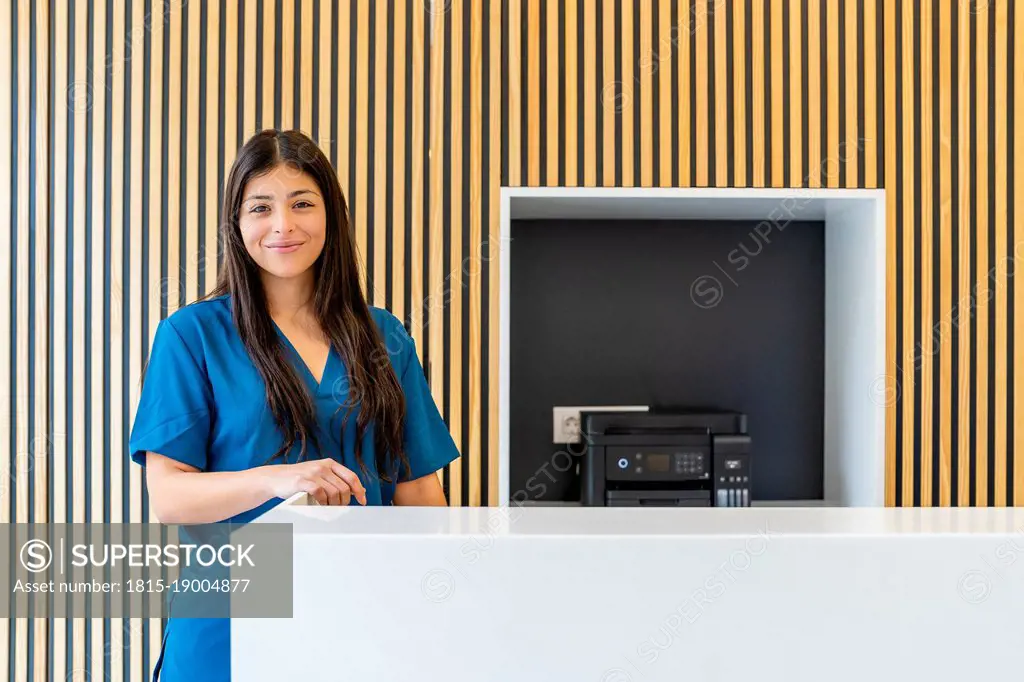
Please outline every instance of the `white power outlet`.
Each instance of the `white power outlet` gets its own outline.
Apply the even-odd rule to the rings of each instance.
[[[558,444],[573,444],[581,442],[581,412],[616,412],[633,411],[644,412],[649,411],[649,406],[554,406],[553,411],[553,443]]]

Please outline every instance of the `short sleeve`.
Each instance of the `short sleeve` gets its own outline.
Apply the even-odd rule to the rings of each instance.
[[[146,451],[158,453],[202,470],[207,468],[207,446],[210,429],[211,397],[207,375],[168,318],[158,324],[145,374],[139,403],[129,442],[131,460],[144,465]]]
[[[411,472],[401,471],[399,481],[416,479],[439,470],[460,456],[457,448],[431,394],[423,369],[416,352],[413,339],[402,330],[398,333],[404,339],[404,368],[400,378],[406,401],[406,420],[404,430],[404,445]]]

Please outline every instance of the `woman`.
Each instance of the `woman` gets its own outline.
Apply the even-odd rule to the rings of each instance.
[[[305,492],[324,505],[447,505],[435,472],[460,456],[430,394],[412,339],[399,320],[385,310],[368,306],[361,292],[357,254],[349,229],[346,203],[333,168],[314,142],[297,131],[265,130],[249,140],[235,159],[225,188],[221,236],[223,263],[219,284],[209,296],[176,312],[158,324],[129,445],[132,460],[144,466],[150,503],[160,522],[178,524],[249,521],[295,493]],[[228,619],[170,619],[154,676],[168,682],[230,679],[229,623]]]

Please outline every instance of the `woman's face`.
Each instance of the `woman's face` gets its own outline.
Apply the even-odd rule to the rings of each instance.
[[[255,262],[268,274],[282,278],[289,278],[301,275],[311,268],[324,247],[327,222],[323,198],[317,185],[311,176],[291,166],[279,164],[265,174],[252,178],[245,187],[239,218],[240,229],[246,249]]]

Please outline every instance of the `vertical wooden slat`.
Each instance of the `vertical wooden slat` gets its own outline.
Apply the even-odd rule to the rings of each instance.
[[[411,154],[410,219],[411,223],[410,246],[410,309],[411,333],[421,363],[425,362],[423,355],[424,295],[423,289],[424,243],[423,237],[424,229],[423,202],[424,194],[430,189],[424,182],[424,82],[422,66],[425,62],[424,41],[424,13],[418,3],[409,8],[412,13],[412,38],[410,58],[412,62],[411,107]],[[347,166],[347,160],[339,155],[339,166]]]
[[[1019,226],[1024,215],[1024,171],[1020,170],[1024,163],[1024,133],[1020,122],[1024,121],[1024,9],[1016,5],[1014,17],[1014,57],[1013,81],[1014,99],[1014,119],[1011,123],[1014,131],[1013,159],[1014,169],[1014,184],[1013,190],[1015,219],[1013,252],[1012,256],[1015,260],[1015,267],[1019,267],[1023,249],[1024,233]],[[1019,311],[1024,298],[1024,276],[1017,276],[1016,271],[1013,280],[1015,308],[1012,312],[1014,331],[1014,369],[1013,382],[1014,406],[1012,418],[1014,425],[1013,453],[1014,473],[1014,506],[1024,506],[1024,315]]]
[[[886,249],[887,262],[886,267],[886,366],[887,370],[885,395],[901,397],[903,380],[895,346],[897,319],[895,313],[896,293],[895,280],[897,271],[896,252],[896,189],[897,185],[896,148],[895,81],[898,76],[895,55],[895,3],[883,2],[884,12],[884,71],[886,75],[884,88],[885,126],[885,151],[886,218],[887,226]],[[894,506],[897,477],[895,462],[896,438],[896,411],[899,407],[899,399],[886,406],[886,461],[885,494],[886,506]],[[819,168],[819,157],[813,153],[819,137],[812,130],[809,142],[810,146],[811,186],[814,187]],[[811,83],[815,83],[818,63],[816,50],[809,48]],[[809,113],[813,115],[821,100],[809,99]],[[809,30],[809,38],[813,38],[818,32]],[[818,18],[812,14],[811,27]],[[809,0],[813,9],[818,0]]]
[[[373,305],[383,308],[386,304],[387,283],[386,278],[386,228],[389,217],[389,207],[386,203],[386,193],[388,181],[388,161],[386,153],[386,119],[391,115],[387,108],[387,3],[377,2],[373,5],[375,12],[375,26],[374,59],[375,67],[373,112],[375,112],[373,169],[374,185],[374,224],[370,227],[374,232],[374,247],[372,256],[373,290]],[[452,112],[457,111],[453,103]],[[453,130],[453,144],[456,137]]]
[[[914,383],[915,352],[914,345],[915,332],[914,277],[915,230],[914,217],[915,196],[914,187],[915,130],[917,123],[914,115],[913,94],[917,86],[913,55],[913,32],[915,20],[914,3],[905,1],[902,6],[902,116],[902,161],[903,243],[903,311],[902,328],[904,353],[900,359],[902,364],[903,456],[902,484],[903,506],[913,506],[913,479],[915,452],[914,406],[917,387]],[[839,144],[831,121],[833,84],[829,83],[830,97],[829,148],[831,153],[833,139]],[[830,161],[830,185],[834,187],[839,175],[831,170],[839,167]],[[829,17],[830,31],[833,20]]]
[[[563,32],[565,62],[564,67],[565,89],[563,93],[565,100],[565,109],[563,113],[565,121],[565,185],[571,187],[579,185],[578,152],[578,92],[577,85],[579,76],[578,51],[578,22],[580,18],[577,0],[565,0],[565,24],[562,28]],[[501,6],[498,5],[498,14],[494,14],[492,9],[489,41],[491,45],[492,56],[500,40],[501,18]],[[492,101],[496,98],[500,104],[501,90],[495,91],[492,84]],[[491,184],[500,183],[500,175],[490,174]],[[500,157],[500,137],[498,148],[492,147],[491,155]],[[495,42],[494,29],[496,25],[498,29],[497,42]],[[496,79],[490,78],[491,83],[499,83]],[[500,129],[500,116],[497,124]],[[500,67],[498,73],[500,79]]]
[[[746,57],[749,47],[749,37],[746,29],[745,2],[734,2],[733,7],[733,106],[734,128],[734,186],[745,187],[749,180],[746,173],[746,143],[749,133],[746,124]]]
[[[488,409],[488,500],[490,505],[496,505],[499,498],[498,433],[498,411],[499,391],[498,380],[499,306],[500,260],[497,256],[502,245],[500,239],[500,198],[499,185],[501,174],[501,140],[504,133],[501,124],[501,62],[503,50],[500,20],[503,0],[490,0],[491,25],[490,30],[490,109],[489,142],[490,156],[489,183],[486,189],[489,193],[488,246],[486,253],[489,269],[488,294],[488,389],[487,401]],[[576,78],[569,79],[567,72],[567,83],[575,84]],[[569,123],[567,119],[567,130],[575,127]],[[574,62],[576,58],[570,57],[568,62]],[[575,63],[571,72],[576,73]],[[574,5],[574,0],[570,0],[570,5]],[[574,21],[571,26],[575,29]]]
[[[807,93],[808,109],[807,113],[808,158],[807,185],[812,188],[821,187],[823,182],[821,126],[820,114],[821,96],[821,81],[820,44],[822,37],[819,29],[820,23],[820,0],[807,0],[808,22],[808,37]],[[891,50],[893,43],[887,43],[886,47]],[[890,217],[887,224],[891,226],[893,222]],[[886,271],[893,274],[894,270],[890,269]],[[887,136],[887,145],[891,138]],[[886,452],[893,452],[890,447]],[[886,299],[892,301],[891,295]],[[887,85],[891,86],[891,78]],[[892,191],[886,196],[892,196]],[[892,281],[887,276],[887,282]],[[887,253],[894,253],[890,249]]]
[[[752,55],[751,128],[752,144],[752,187],[766,187],[767,163],[765,141],[765,91],[764,62],[766,55],[764,40],[764,4],[759,0],[754,0],[751,4],[750,29],[750,48]],[[818,0],[809,0],[813,3]]]
[[[445,335],[442,311],[438,302],[443,299],[443,256],[442,243],[444,226],[443,221],[443,191],[444,132],[443,105],[445,96],[444,75],[445,31],[440,15],[435,12],[427,15],[429,19],[430,79],[429,87],[430,107],[430,137],[429,260],[428,269],[429,289],[426,293],[428,304],[429,345],[428,373],[433,397],[437,405],[443,410],[444,388],[444,349]],[[510,119],[516,117],[510,112]]]
[[[784,97],[783,82],[783,47],[782,34],[783,14],[782,9],[784,0],[772,0],[771,5],[771,33],[775,37],[772,41],[770,53],[771,67],[771,94],[772,98],[771,109],[771,175],[768,184],[774,187],[785,187],[784,164],[786,151],[783,147],[783,130],[784,122],[782,97]]]
[[[150,187],[149,218],[148,290],[147,348],[151,344],[161,318],[160,293],[163,286],[161,275],[162,245],[161,240],[161,202],[154,199],[162,196],[163,188],[162,168],[163,160],[162,146],[165,133],[162,122],[164,66],[162,59],[167,19],[161,2],[152,5],[151,44],[150,101],[149,105],[150,121],[149,160]],[[149,617],[148,622],[148,655],[151,666],[159,656],[161,641],[161,618]],[[75,646],[76,667],[82,640],[78,637],[76,620]],[[152,504],[148,509],[148,522],[158,522]],[[77,481],[85,480],[75,471],[76,499],[78,499]],[[77,358],[75,363],[76,373],[79,366]],[[76,502],[76,523],[79,506]],[[177,100],[170,99],[169,104]],[[76,150],[76,158],[80,158]]]
[[[281,59],[280,75],[281,87],[281,96],[280,129],[285,130],[295,129],[297,122],[294,117],[295,96],[294,91],[296,65],[295,60],[295,29],[296,13],[295,0],[278,0],[281,4],[281,13],[279,17],[281,41],[280,51]]]
[[[10,356],[12,329],[12,312],[6,298],[0,305],[0,443],[9,444],[11,435],[11,409],[15,403],[9,389],[12,367],[9,360]],[[11,114],[13,86],[0,87],[0,183],[0,187],[9,188],[11,183],[14,143],[13,122]],[[0,3],[0,45],[5,46],[0,51],[0,77],[8,84],[14,79],[12,54],[13,35],[13,3]],[[0,447],[0,523],[11,523],[10,505],[12,489],[8,475],[12,465],[12,453],[9,446]],[[0,670],[9,671],[12,629],[13,619],[3,618],[0,622]],[[12,273],[12,264],[9,234],[0,250],[0,281],[10,287]],[[12,198],[9,191],[2,191],[0,195],[0,220],[10,221],[12,206]]]
[[[508,142],[507,147],[509,151],[508,166],[508,179],[510,187],[523,185],[522,179],[521,158],[519,153],[522,143],[521,118],[522,104],[522,93],[521,72],[518,67],[522,58],[521,31],[522,0],[508,0],[508,37],[509,43],[507,51],[508,57]],[[590,5],[584,2],[584,22],[589,15],[585,9]],[[585,179],[585,184],[590,185],[591,181]]]
[[[349,7],[349,3],[339,3],[338,8],[336,41],[338,52],[337,85],[337,124],[336,128],[337,148],[337,172],[341,188],[346,197],[349,210],[352,211],[353,190],[349,176],[350,136],[349,106],[351,101],[350,64],[349,56],[351,43],[353,39]],[[422,12],[418,12],[419,16],[414,18],[414,25],[418,20],[420,28],[419,34],[422,44]],[[414,72],[419,70],[414,68]]]
[[[29,221],[30,143],[29,126],[31,113],[30,102],[31,69],[30,52],[30,0],[18,0],[18,38],[17,45],[18,72],[16,76],[17,100],[17,157],[16,178],[17,218],[14,226],[19,236],[16,252],[15,301],[15,393],[14,397],[15,457],[15,522],[30,523],[29,493],[31,486],[32,464],[30,460],[28,407],[29,391],[28,339],[29,325]],[[29,620],[25,618],[15,618],[16,642],[14,674],[17,681],[28,680],[29,665],[28,654]],[[24,605],[28,600],[18,598],[15,603]]]
[[[369,3],[360,1],[357,5],[357,21],[356,34],[357,54],[356,59],[357,69],[354,95],[358,114],[355,118],[355,178],[352,179],[354,195],[349,207],[354,216],[356,244],[361,267],[360,284],[363,294],[367,295],[365,276],[369,261],[372,255],[368,253],[367,222],[367,194],[368,190],[367,175],[367,166],[371,161],[368,157],[368,117],[365,113],[370,112],[371,103],[368,97],[369,47]],[[339,69],[342,62],[339,57]]]
[[[920,466],[919,489],[921,506],[933,506],[932,493],[934,431],[933,408],[933,373],[934,369],[933,300],[933,206],[932,139],[933,135],[932,94],[932,20],[930,3],[923,3],[919,9],[920,53],[919,91],[921,103],[918,124],[920,131],[920,205],[920,252],[921,270],[920,283],[920,339],[920,371],[921,375],[920,396]],[[853,172],[856,172],[856,152],[854,147],[846,146],[846,159],[854,158]],[[848,162],[847,182],[850,178],[850,167]],[[847,131],[851,130],[847,121]]]
[[[527,142],[528,186],[540,186],[540,37],[540,0],[524,0],[527,4],[527,85],[528,89],[527,104]]]
[[[825,165],[826,176],[825,181],[827,187],[834,188],[839,187],[839,170],[842,156],[840,147],[839,130],[839,62],[840,58],[839,47],[839,4],[833,0],[827,0],[825,4],[826,16],[826,51],[827,57],[826,72],[827,134],[826,145],[827,161]],[[911,45],[905,41],[904,45]]]
[[[313,22],[313,0],[297,0],[301,3],[300,16],[300,33],[301,39],[304,44],[300,44],[300,57],[299,78],[300,82],[299,127],[304,133],[312,138],[313,133],[312,124],[313,102],[313,60],[319,57],[312,51],[312,37],[316,27]],[[320,44],[319,68],[329,68],[330,64],[329,55],[324,59],[324,46]]]
[[[604,0],[602,10],[603,29],[602,44],[602,85],[600,93],[603,119],[603,136],[602,140],[603,160],[603,174],[601,183],[604,187],[616,185],[615,123],[616,117],[622,106],[630,103],[633,96],[632,78],[623,78],[622,82],[616,82],[615,69],[616,35],[615,30],[615,7],[614,0]],[[596,63],[594,26],[587,24],[584,29],[586,33],[584,58],[586,76],[592,80]],[[596,147],[590,144],[585,157],[587,166],[596,165]],[[596,124],[593,120],[585,119],[584,125],[590,129]],[[596,2],[588,2],[586,6],[596,6]],[[588,87],[587,92],[592,91],[593,87]]]
[[[877,70],[877,45],[876,40],[877,0],[864,0],[864,40],[863,51],[864,59],[863,74],[864,90],[861,96],[864,100],[863,106],[865,125],[863,142],[865,150],[864,188],[878,188],[877,167],[877,155],[879,150],[878,125],[876,111],[877,100],[882,94],[878,89],[876,74]],[[947,47],[944,52],[948,52],[949,40],[941,44]]]
[[[481,244],[483,184],[485,177],[493,181],[494,175],[484,175],[482,130],[485,113],[483,109],[483,44],[486,28],[483,23],[483,7],[481,3],[471,3],[471,25],[470,140],[470,253],[464,254],[464,265],[460,265],[460,272],[469,278],[469,301],[468,414],[464,416],[467,421],[468,443],[463,444],[464,451],[468,449],[468,473],[470,477],[469,506],[480,507],[483,472],[481,468],[481,404],[482,316],[481,281],[482,265],[479,254]],[[557,109],[554,127],[558,128]],[[487,150],[493,154],[495,150],[491,147]],[[549,184],[553,177],[549,170]],[[557,178],[557,162],[554,177]]]
[[[103,367],[102,355],[104,346],[103,307],[107,295],[104,290],[103,270],[105,242],[104,233],[104,206],[106,157],[104,146],[104,127],[108,124],[105,99],[107,85],[106,76],[106,8],[104,3],[96,3],[92,9],[93,19],[93,60],[91,66],[93,81],[93,96],[92,162],[90,170],[92,174],[91,254],[90,275],[92,280],[91,311],[88,323],[91,336],[91,370],[89,380],[89,398],[91,437],[87,452],[91,470],[91,480],[89,520],[94,523],[104,522],[103,494],[105,461],[103,443],[103,428],[108,416],[104,408]],[[89,668],[91,679],[104,679],[104,637],[102,620],[93,618],[90,622],[91,642]],[[172,94],[171,101],[181,101]]]
[[[405,76],[407,57],[405,26],[407,15],[406,0],[396,0],[394,5],[393,46],[394,59],[393,120],[393,150],[391,186],[393,199],[391,209],[393,223],[392,238],[392,304],[390,310],[400,320],[405,320],[405,279],[406,257],[405,231],[406,201],[405,192],[406,156],[408,151],[405,133],[406,125],[406,106],[407,88]],[[329,93],[321,92],[321,102],[330,100]]]
[[[790,171],[789,186],[800,187],[804,182],[804,170],[802,164],[802,147],[804,118],[802,108],[802,96],[803,92],[801,44],[802,40],[801,17],[802,13],[801,0],[789,0],[789,25],[790,31],[789,52],[790,68],[789,72],[790,86],[788,97],[790,112]]]
[[[315,84],[319,99],[317,142],[324,154],[330,159],[333,138],[331,113],[332,95],[335,91],[331,70],[331,50],[341,46],[336,42],[332,3],[328,1],[320,0],[320,15],[316,19],[316,25],[309,30],[319,30],[319,53],[318,58],[319,82]],[[405,11],[400,16],[396,10],[396,39],[398,26],[401,26],[401,48],[405,48],[404,40],[405,34],[404,27]],[[401,75],[404,80],[406,57],[404,51],[400,62],[396,53],[396,79]],[[396,92],[405,95],[405,87],[398,88],[396,80]],[[339,7],[339,12],[346,9],[342,3]],[[344,67],[344,62],[339,62],[339,70]]]
[[[220,61],[219,51],[220,35],[220,2],[212,2],[207,6],[208,16],[206,30],[207,59],[205,111],[206,116],[205,180],[204,256],[200,263],[198,276],[200,280],[198,291],[201,296],[214,289],[217,272],[218,194],[217,176],[218,138],[218,123],[235,120],[232,102],[236,87],[224,84],[225,111],[220,112],[218,94],[222,86],[219,81]],[[236,29],[233,25],[226,33],[231,33]]]
[[[639,91],[640,119],[640,186],[649,187],[653,185],[653,137],[651,128],[653,123],[652,102],[652,81],[654,62],[652,51],[652,2],[640,2],[639,7],[639,50],[640,58],[639,69],[640,81],[638,85]]]
[[[989,301],[993,294],[989,258],[989,158],[990,154],[988,93],[989,87],[988,43],[989,39],[988,4],[978,7],[976,12],[975,59],[977,84],[975,105],[976,111],[976,193],[975,212],[977,229],[975,233],[977,305],[976,313],[976,359],[975,370],[976,382],[974,388],[976,399],[976,450],[975,461],[977,506],[988,506],[988,478],[990,474],[988,464],[989,435],[988,428],[990,406],[988,401],[990,377],[989,372]]]
[[[450,264],[448,274],[450,291],[449,379],[449,427],[457,449],[462,452],[462,409],[461,392],[463,371],[462,344],[462,305],[463,289],[462,248],[463,220],[462,201],[463,175],[462,171],[463,107],[463,4],[454,2],[449,10],[451,14],[451,109],[451,187],[461,191],[452,190],[450,197]],[[453,506],[463,506],[462,484],[464,460],[458,459],[450,467],[450,501]],[[536,178],[539,185],[540,106],[536,107],[538,126],[535,137],[531,132],[531,142],[536,140],[538,155],[530,159],[531,173],[536,169]],[[531,4],[531,24],[535,17],[539,27],[540,15],[537,1]],[[539,65],[539,34],[538,30],[538,61]]]
[[[182,39],[182,24],[184,5],[177,6],[167,5],[170,12],[168,26],[169,62],[166,67],[168,71],[167,175],[165,188],[167,199],[167,255],[167,277],[164,288],[167,293],[167,316],[172,314],[179,308],[179,292],[183,278],[187,283],[187,276],[181,264],[180,233],[182,226],[179,196],[187,190],[181,186],[181,154],[182,140],[180,111],[182,100],[181,86],[183,65],[181,57]],[[184,226],[187,232],[194,231],[195,224]]]
[[[689,0],[677,0],[678,28],[677,32],[678,42],[677,51],[679,64],[678,71],[678,102],[679,110],[677,124],[677,132],[679,140],[679,156],[677,161],[679,169],[679,184],[685,188],[691,185],[690,161],[692,152],[690,129],[691,99],[689,95],[690,79],[690,42],[692,38],[692,30]]]
[[[846,88],[845,113],[845,148],[842,153],[846,164],[846,187],[855,188],[861,186],[858,163],[859,159],[859,151],[864,143],[860,138],[861,132],[858,127],[858,104],[861,94],[858,90],[858,52],[857,9],[867,0],[845,0],[845,84]],[[923,8],[929,3],[921,3]]]
[[[246,0],[244,4],[244,29],[238,26],[239,3],[225,2],[228,39],[225,50],[226,60],[226,71],[225,75],[230,91],[234,91],[229,84],[237,82],[235,69],[241,69],[243,74],[242,121],[242,142],[247,141],[256,131],[256,113],[260,103],[256,103],[256,45],[258,41],[264,50],[267,47],[256,31],[258,6],[255,0]],[[225,179],[235,156],[235,141],[227,135],[229,124],[226,120],[225,137],[225,148],[233,152],[225,155]],[[242,62],[238,64],[236,44],[243,29],[244,33],[240,39],[244,41]],[[236,50],[231,50],[232,45],[236,45]]]
[[[1006,506],[1007,456],[1007,386],[1009,378],[1007,374],[1007,296],[1008,288],[1007,223],[1007,59],[1007,40],[1008,0],[995,0],[995,67],[994,97],[995,101],[994,194],[995,262],[991,266],[995,271],[995,372],[989,380],[994,382],[994,429],[992,435],[995,454],[994,471],[994,506]],[[987,282],[992,285],[992,278]]]
[[[123,213],[125,180],[124,154],[125,132],[125,43],[126,7],[117,2],[113,6],[111,55],[113,59],[111,90],[111,156],[109,160],[111,177],[110,196],[110,244],[109,249],[110,287],[108,303],[110,321],[109,338],[110,367],[109,376],[110,425],[109,448],[110,488],[108,492],[110,503],[109,518],[111,523],[123,523],[122,504],[123,495],[122,475],[125,461],[120,455],[124,452],[124,424],[122,406],[125,397],[121,389],[124,369],[124,336],[123,313],[126,303],[124,299],[125,286],[123,269],[125,217]],[[111,623],[111,631],[121,631],[122,627],[119,618],[116,623]],[[45,265],[36,272],[46,272]]]
[[[708,171],[709,159],[709,97],[705,94],[709,92],[708,36],[709,28],[709,20],[706,1],[697,0],[694,15],[693,38],[695,42],[695,89],[697,94],[696,101],[690,105],[696,107],[696,121],[694,154],[696,159],[696,169],[695,186],[707,187],[709,183]]]
[[[549,0],[546,4],[546,19],[547,43],[545,47],[547,93],[545,119],[544,144],[546,151],[546,186],[559,186],[559,114],[559,76],[560,72],[559,51],[559,6],[563,0],[556,2]],[[479,3],[470,3],[469,5],[475,12],[479,7]]]
[[[185,234],[185,253],[181,255],[185,304],[198,298],[201,285],[198,269],[198,234],[200,210],[202,203],[202,189],[198,184],[200,157],[199,136],[200,58],[200,4],[188,5],[187,72],[187,91],[185,95],[187,108],[185,158],[186,185],[182,189],[186,199],[186,215],[182,217]]]
[[[584,120],[583,124],[584,162],[584,186],[597,186],[596,148],[597,150],[596,113],[598,95],[596,89],[596,2],[583,2],[584,37]],[[607,121],[612,108],[609,104],[615,102],[614,93],[603,89],[601,96],[601,104],[604,108],[604,115]],[[628,85],[622,84],[623,89],[628,89]],[[605,160],[607,165],[607,154]]]
[[[939,353],[940,370],[939,401],[939,506],[948,507],[951,503],[951,490],[952,350],[952,341],[955,330],[950,323],[953,318],[952,283],[952,225],[951,186],[953,162],[951,118],[951,40],[950,11],[939,9],[939,52],[935,56],[939,61],[939,90],[936,100],[939,111],[939,200],[940,270],[941,274],[940,289],[941,337]],[[866,158],[865,174],[870,185],[873,163],[870,154]],[[874,147],[869,141],[868,152]],[[866,135],[871,136],[869,125]]]
[[[659,79],[659,133],[656,143],[659,149],[659,186],[664,187],[672,187],[672,99],[671,82],[673,53],[671,15],[672,0],[659,0],[658,8],[659,14],[659,32],[656,49],[656,66]]]
[[[53,412],[52,475],[53,523],[68,522],[67,495],[67,479],[68,427],[67,418],[68,390],[66,351],[69,346],[67,323],[67,291],[68,188],[68,131],[72,113],[67,97],[69,82],[69,6],[65,3],[55,3],[53,20],[54,76],[53,120],[54,124],[53,161],[54,185],[67,188],[52,196],[54,235],[52,258],[53,288],[51,293],[53,310]],[[52,677],[65,681],[68,675],[66,618],[52,620],[53,636],[53,656]],[[3,94],[8,90],[0,87],[0,111],[10,111],[3,103]],[[0,169],[7,167],[5,153],[0,150]],[[0,509],[7,509],[7,499],[0,494]],[[5,640],[0,634],[0,651],[6,652]],[[0,28],[0,44],[9,45]],[[6,670],[6,663],[0,653],[0,670]],[[135,41],[131,49],[141,49],[141,41]],[[9,336],[0,322],[0,336]],[[0,215],[6,216],[3,205],[0,199]],[[4,179],[0,174],[0,186],[6,186]],[[3,379],[0,370],[0,385],[7,386]],[[3,269],[0,265],[0,279],[4,280]],[[132,61],[133,77],[136,64]],[[0,73],[7,73],[1,65]],[[0,15],[0,26],[5,22]],[[0,522],[5,520],[0,512]],[[5,119],[0,112],[0,121]]]
[[[621,76],[623,83],[622,97],[617,106],[621,108],[622,145],[619,151],[622,159],[622,186],[627,187],[634,186],[634,103],[637,92],[634,77],[633,32],[634,17],[628,6],[623,6],[621,14],[620,36],[622,61],[621,66]],[[585,55],[589,63],[594,53],[588,50]],[[588,167],[593,162],[588,162]]]
[[[962,321],[958,326],[959,340],[958,376],[959,380],[958,411],[960,418],[958,425],[958,506],[967,506],[969,502],[970,470],[970,431],[968,421],[970,413],[970,397],[973,390],[970,381],[970,316],[974,311],[974,305],[969,303],[973,294],[970,279],[970,256],[971,240],[970,236],[971,206],[970,163],[972,141],[970,134],[971,81],[970,26],[970,3],[958,3],[958,94],[959,149],[958,168],[960,184],[958,188],[959,277],[958,288],[960,293],[958,304],[967,309],[957,317]]]
[[[263,78],[262,87],[262,114],[261,129],[275,128],[274,108],[275,84],[275,51],[276,29],[275,2],[264,0],[263,33],[262,39],[259,43],[258,50],[263,59],[262,74]],[[248,33],[247,37],[253,35]]]
[[[715,185],[720,187],[729,186],[728,167],[728,118],[729,106],[727,84],[727,9],[725,3],[716,2],[713,8],[712,19],[714,23],[714,44],[715,122]]]
[[[131,98],[130,167],[131,191],[129,199],[129,238],[130,244],[129,275],[131,296],[129,304],[129,356],[128,361],[129,385],[129,425],[133,424],[137,410],[142,363],[142,330],[146,330],[146,322],[142,317],[143,284],[142,261],[147,255],[142,252],[143,218],[143,142],[145,44],[150,34],[145,25],[146,15],[143,3],[132,3],[131,86]],[[130,622],[129,677],[132,682],[141,681],[144,675],[143,662],[142,618],[132,618]],[[129,468],[129,523],[142,523],[142,467],[126,464]],[[64,486],[55,491],[55,512],[58,501],[63,502]],[[64,629],[62,621],[54,622],[55,636],[62,636]],[[60,353],[55,353],[55,372],[60,377],[63,373],[63,365],[56,361]],[[55,257],[55,282],[64,268],[58,266]],[[54,339],[56,349],[65,346],[56,335]],[[55,319],[64,319],[59,306],[55,313]],[[60,422],[56,418],[64,411],[55,410],[55,426]],[[67,518],[58,511],[56,515],[59,522]],[[63,404],[58,394],[55,398],[55,405]],[[66,461],[63,455],[57,455],[56,462]],[[141,600],[133,599],[132,604],[141,604]],[[63,289],[58,283],[55,294]],[[60,235],[60,230],[55,230],[55,235]]]

